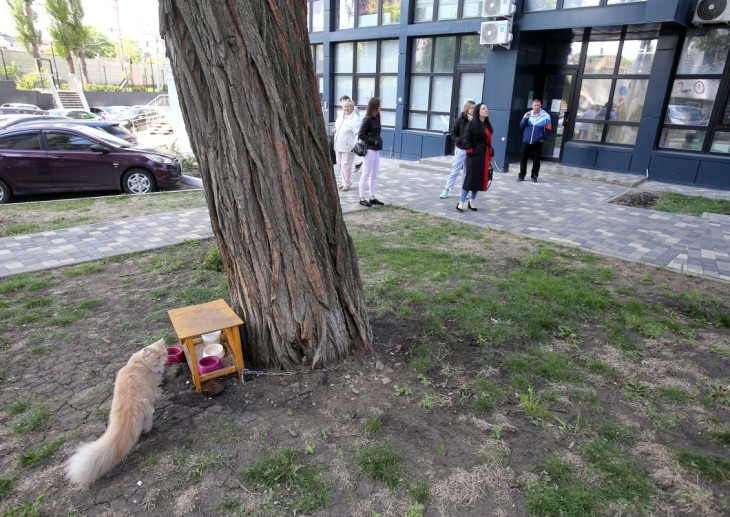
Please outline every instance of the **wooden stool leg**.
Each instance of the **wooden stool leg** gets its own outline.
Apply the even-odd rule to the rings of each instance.
[[[242,380],[242,372],[244,365],[239,328],[235,326],[224,329],[227,341],[233,353],[236,366],[238,373],[239,381]]]
[[[196,391],[200,394],[202,393],[202,388],[200,380],[200,375],[198,371],[197,366],[198,361],[196,356],[194,342],[192,337],[188,337],[184,340],[186,345],[184,345],[187,350],[189,359],[188,360]]]

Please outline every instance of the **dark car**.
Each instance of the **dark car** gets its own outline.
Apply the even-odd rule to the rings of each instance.
[[[39,121],[51,122],[52,121],[66,121],[70,120],[63,117],[57,117],[48,115],[28,114],[12,114],[4,115],[0,114],[0,130],[7,129],[15,125],[23,123]]]
[[[59,123],[49,127],[15,127],[0,132],[0,203],[7,203],[12,196],[20,195],[69,191],[121,190],[130,194],[150,193],[160,187],[169,187],[179,182],[181,177],[181,166],[177,159],[158,148],[141,148],[94,128]]]
[[[133,144],[137,144],[137,137],[125,128],[120,126],[120,122],[103,120],[89,120],[71,119],[51,117],[45,117],[53,120],[45,120],[36,118],[31,120],[17,122],[12,126],[35,127],[52,127],[58,123],[85,126],[99,129]],[[2,121],[0,121],[0,128],[2,128]]]
[[[42,110],[29,108],[15,107],[7,105],[3,105],[5,106],[0,107],[0,115],[11,114],[41,114],[46,113]]]
[[[100,107],[90,107],[89,110],[96,115],[101,117],[106,120],[111,120],[119,122],[121,126],[131,131],[134,130],[134,125],[132,121],[132,117],[128,114],[129,107],[125,106],[102,106]]]

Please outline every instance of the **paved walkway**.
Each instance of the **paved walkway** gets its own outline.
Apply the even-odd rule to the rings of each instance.
[[[570,170],[553,164],[545,164],[538,183],[516,181],[516,169],[512,166],[509,173],[495,173],[495,180],[488,193],[479,195],[477,201],[478,211],[460,213],[455,210],[456,198],[438,199],[449,171],[442,167],[414,168],[412,161],[403,169],[400,161],[383,159],[378,181],[378,198],[385,202],[471,224],[509,231],[516,234],[579,247],[594,252],[724,281],[730,281],[730,216],[708,214],[698,217],[666,213],[612,204],[608,202],[632,189],[621,184],[628,176],[603,172],[601,183],[570,175]],[[212,235],[207,210],[202,208],[0,239],[0,277],[90,261],[118,254],[148,250],[179,243],[186,240],[206,238]],[[640,190],[678,190],[685,193],[730,199],[730,192],[672,186],[651,182],[645,182],[633,188]],[[341,193],[342,211],[373,210],[359,206],[357,189]]]

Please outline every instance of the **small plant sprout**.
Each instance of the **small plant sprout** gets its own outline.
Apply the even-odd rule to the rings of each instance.
[[[424,394],[420,402],[419,401],[419,406],[427,410],[428,410],[432,409],[434,402],[434,397],[431,393],[427,393],[425,394]]]
[[[419,375],[418,378],[419,382],[424,385],[426,386],[430,386],[433,384],[432,382],[427,376],[423,375]]]
[[[413,394],[413,390],[410,387],[406,386],[401,386],[395,385],[394,388],[395,394],[398,396],[410,396]]]
[[[504,426],[500,424],[496,424],[494,425],[493,425],[490,431],[489,437],[496,440],[500,440],[501,438],[501,434],[504,428]]]
[[[305,443],[304,450],[305,454],[311,455],[312,454],[315,452],[315,446],[309,443],[307,443],[306,445]]]
[[[327,441],[328,441],[331,436],[331,431],[329,427],[325,427],[320,430],[319,434],[321,439],[326,442]]]

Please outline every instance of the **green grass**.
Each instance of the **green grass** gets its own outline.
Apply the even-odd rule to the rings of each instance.
[[[508,394],[498,385],[494,382],[486,379],[477,379],[472,384],[471,390],[474,394],[474,399],[473,406],[477,411],[485,413],[490,413],[507,402],[508,398]]]
[[[44,407],[33,407],[16,418],[12,423],[12,431],[17,434],[26,435],[32,432],[40,430],[46,426],[50,419],[50,414]]]
[[[379,434],[382,430],[382,423],[379,419],[375,418],[371,418],[366,420],[363,426],[366,433],[371,435],[375,435]]]
[[[381,444],[364,447],[357,454],[356,462],[359,468],[373,479],[386,484],[392,488],[396,488],[399,484],[401,478],[404,474],[403,463],[405,459],[404,453],[389,444]]]
[[[43,515],[41,508],[45,496],[41,494],[35,501],[31,502],[27,500],[18,505],[12,505],[4,508],[2,517],[38,517]]]
[[[88,262],[64,270],[63,273],[66,276],[72,278],[83,276],[94,273],[103,271],[106,269],[106,265],[102,262]]]
[[[613,444],[618,445],[631,447],[636,443],[637,439],[635,431],[630,428],[622,426],[611,420],[603,418],[596,418],[590,422],[590,426],[596,433],[599,437]]]
[[[263,487],[269,491],[270,496],[280,509],[287,510],[287,514],[294,515],[301,513],[307,513],[327,505],[332,485],[328,475],[322,468],[308,463],[294,449],[281,449],[273,452],[263,459],[253,463],[242,472],[239,477],[245,482],[254,483]]]
[[[669,192],[664,192],[659,194],[656,204],[652,208],[659,211],[699,216],[706,212],[718,214],[730,214],[730,201],[694,196],[690,196],[682,194]]]
[[[600,502],[600,494],[598,489],[588,485],[578,471],[571,465],[563,461],[556,455],[553,455],[534,466],[533,470],[541,475],[538,480],[528,482],[526,489],[526,505],[531,514],[547,517],[582,517],[593,515]]]
[[[1,501],[9,497],[17,483],[17,477],[10,475],[5,475],[0,478],[0,501]]]
[[[45,441],[35,448],[30,448],[21,453],[19,460],[20,465],[24,467],[34,467],[38,465],[54,454],[57,449],[67,440],[62,436],[49,441]]]
[[[690,470],[698,473],[706,479],[722,484],[727,483],[730,479],[730,458],[713,455],[709,455],[697,453],[681,448],[675,448],[674,452],[679,463]]]
[[[201,478],[204,472],[211,470],[225,468],[229,466],[229,462],[223,455],[210,452],[201,452],[193,453],[187,444],[185,445],[176,447],[173,453],[172,463],[179,475],[174,485],[176,488],[180,488],[191,481]]]
[[[726,446],[730,444],[730,430],[709,430],[701,433],[708,438],[716,442]]]

